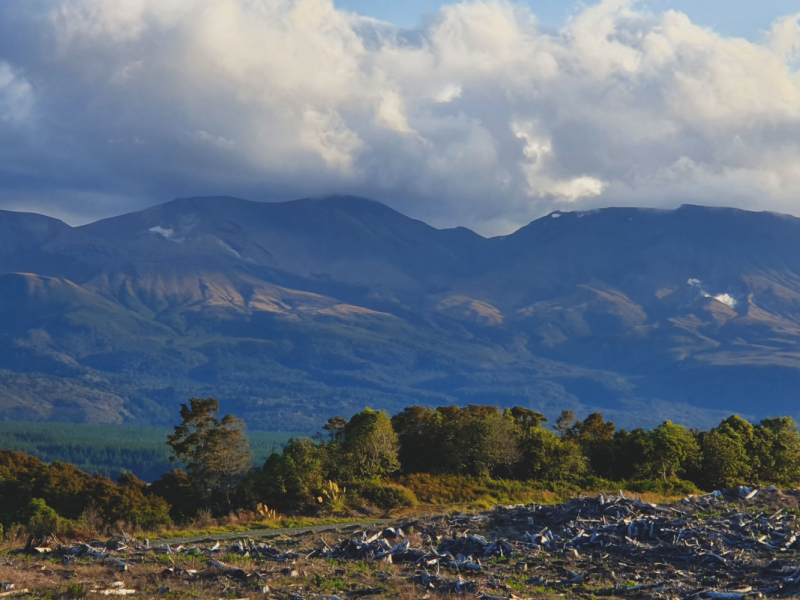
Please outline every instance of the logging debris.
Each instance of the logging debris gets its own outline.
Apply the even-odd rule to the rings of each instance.
[[[619,494],[577,498],[559,505],[499,506],[485,513],[426,516],[378,530],[345,529],[334,542],[310,533],[279,539],[252,539],[173,546],[137,540],[121,532],[109,539],[71,542],[54,537],[30,540],[20,551],[34,556],[44,555],[67,564],[77,559],[92,560],[123,573],[149,563],[167,562],[160,579],[215,580],[272,593],[276,587],[291,587],[293,598],[321,598],[328,600],[379,595],[386,589],[380,585],[347,590],[337,595],[315,593],[307,583],[309,569],[316,564],[334,564],[332,578],[346,580],[354,565],[368,564],[380,584],[399,577],[427,591],[471,595],[490,600],[526,598],[543,591],[576,596],[679,599],[684,600],[800,597],[800,525],[797,508],[800,492],[781,492],[775,488],[739,488],[686,498],[679,502],[661,506]],[[131,594],[130,588],[91,589],[92,593],[111,595]],[[198,568],[189,568],[178,557],[191,557]]]

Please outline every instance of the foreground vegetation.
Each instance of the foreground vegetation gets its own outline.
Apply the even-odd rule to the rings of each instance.
[[[186,468],[170,470],[148,485],[131,473],[123,473],[115,482],[100,474],[90,475],[65,462],[46,463],[20,452],[0,451],[0,523],[7,531],[24,529],[38,536],[52,531],[85,535],[112,530],[168,535],[170,531],[239,531],[315,523],[322,519],[365,519],[390,512],[420,510],[418,505],[484,508],[497,503],[556,502],[583,493],[623,489],[660,498],[681,497],[694,492],[751,483],[791,487],[800,483],[800,436],[792,418],[767,419],[755,425],[733,415],[711,431],[696,431],[668,422],[652,430],[621,431],[596,412],[582,421],[566,410],[551,428],[541,414],[518,406],[502,411],[492,406],[442,407],[435,409],[413,406],[392,417],[368,408],[348,419],[330,418],[316,439],[292,438],[280,452],[276,451],[254,469],[243,422],[230,415],[218,419],[218,401],[210,399],[192,399],[181,411],[181,421],[167,438],[170,459]]]

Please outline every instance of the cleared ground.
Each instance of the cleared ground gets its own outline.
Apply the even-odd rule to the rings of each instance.
[[[619,495],[577,498],[560,505],[533,505],[502,507],[476,514],[446,514],[421,516],[386,525],[348,525],[322,531],[318,526],[257,540],[238,533],[234,538],[180,545],[150,544],[120,536],[109,540],[32,539],[22,548],[5,550],[0,572],[7,596],[52,598],[109,595],[176,598],[280,598],[284,600],[366,598],[433,598],[453,594],[489,599],[615,596],[649,598],[697,598],[796,597],[800,592],[798,493],[742,488],[659,506]]]

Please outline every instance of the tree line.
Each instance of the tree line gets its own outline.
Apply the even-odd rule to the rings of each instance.
[[[800,484],[800,437],[796,423],[789,417],[766,419],[754,425],[734,414],[709,431],[700,431],[667,421],[654,429],[625,431],[596,412],[579,421],[573,412],[564,410],[551,427],[543,414],[520,406],[502,410],[494,406],[470,405],[433,408],[412,405],[390,418],[387,414],[367,409],[347,420],[340,417],[331,418],[323,429],[327,435],[315,442],[308,439],[291,440],[280,455],[272,455],[261,469],[252,472],[249,477],[259,496],[281,508],[297,508],[311,503],[322,482],[327,480],[355,484],[415,473],[574,484],[580,487],[596,487],[621,481],[652,480],[664,482],[684,479],[703,490],[733,487],[742,484],[773,484],[786,487]]]
[[[338,416],[329,419],[316,437],[291,439],[280,452],[273,452],[262,465],[253,467],[244,422],[231,415],[219,416],[219,402],[213,398],[193,399],[180,407],[181,422],[166,439],[172,460],[183,467],[166,472],[149,486],[127,473],[116,484],[98,474],[91,477],[64,463],[45,464],[21,453],[0,452],[0,507],[0,521],[5,525],[35,521],[52,510],[50,518],[79,519],[89,506],[107,524],[122,519],[144,528],[192,520],[201,509],[220,516],[239,510],[269,507],[287,513],[341,511],[369,504],[384,508],[415,505],[419,481],[449,478],[453,481],[499,481],[569,486],[575,489],[614,489],[622,482],[650,482],[685,489],[720,489],[742,484],[773,484],[784,487],[800,485],[800,436],[796,423],[789,417],[769,418],[755,424],[733,415],[708,432],[666,422],[653,429],[622,430],[596,412],[579,421],[573,412],[565,410],[551,425],[542,413],[520,406],[505,409],[482,405],[432,407],[410,406],[394,416],[367,408],[348,419]]]

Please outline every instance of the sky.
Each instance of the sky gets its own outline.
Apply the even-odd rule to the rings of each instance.
[[[800,214],[800,7],[783,1],[606,0],[573,4],[552,0],[439,2],[430,0],[6,0],[0,3],[0,208],[41,212],[78,224],[190,195],[226,195],[269,201],[333,194],[365,195],[439,227],[466,226],[486,235],[504,234],[554,210],[587,210],[607,206],[675,207],[687,202]]]
[[[673,10],[686,14],[695,24],[712,29],[727,36],[742,37],[755,41],[761,40],[764,32],[768,31],[777,16],[789,15],[798,11],[797,0],[760,0],[756,2],[749,0],[650,0],[639,2],[639,8],[646,8],[655,13]],[[401,27],[411,28],[419,25],[422,18],[437,11],[449,2],[438,0],[340,0],[335,3],[339,8],[362,15],[390,22]],[[567,0],[528,0],[520,3],[534,13],[543,26],[558,29],[562,28],[570,16],[577,15],[582,7],[592,2],[571,2]]]

